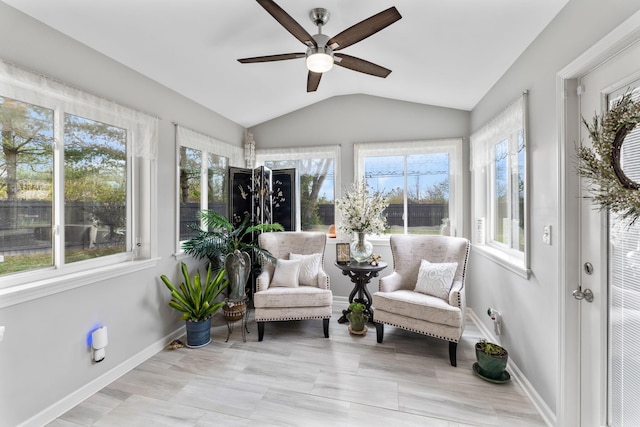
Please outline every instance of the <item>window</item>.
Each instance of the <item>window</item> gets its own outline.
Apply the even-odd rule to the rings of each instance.
[[[151,217],[143,224],[136,222],[134,212],[149,212],[148,197],[152,183],[150,175],[141,173],[142,168],[148,171],[155,156],[152,148],[157,132],[157,119],[0,61],[0,133],[1,137],[0,166],[0,288],[43,280],[130,260],[150,257],[152,250],[150,243]]]
[[[517,272],[528,276],[526,212],[526,120],[525,109],[526,93],[497,116],[471,136],[472,206],[475,227],[473,241],[476,245],[481,245],[501,262],[506,262],[508,267],[515,267]]]
[[[458,230],[462,229],[461,217],[462,197],[462,139],[457,139],[404,142],[355,144],[355,153],[357,165],[356,177],[365,180],[373,189],[385,193],[390,203],[385,213],[389,227],[387,234],[438,234],[445,219],[450,219],[452,235],[460,234]]]
[[[256,150],[256,161],[258,165],[263,165],[271,169],[282,169],[295,168],[297,177],[296,191],[297,199],[297,208],[296,229],[306,231],[327,231],[330,225],[335,224],[335,189],[339,185],[335,171],[339,169],[338,162],[339,147],[319,147],[297,148],[293,150],[281,149]]]
[[[65,263],[75,262],[92,257],[121,253],[126,251],[127,219],[127,162],[126,157],[127,135],[126,129],[65,113],[64,132],[64,161]]]
[[[177,126],[178,162],[178,193],[179,209],[178,233],[180,242],[187,240],[197,234],[188,225],[201,222],[197,212],[207,209],[211,209],[222,215],[227,216],[228,198],[228,166],[240,166],[242,162],[242,149],[220,141],[181,126]]]

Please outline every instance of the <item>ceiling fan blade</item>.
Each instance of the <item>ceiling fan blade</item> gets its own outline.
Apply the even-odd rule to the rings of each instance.
[[[348,55],[340,53],[335,53],[334,56],[341,59],[338,61],[334,61],[335,64],[352,70],[378,77],[385,78],[392,72],[388,69],[368,61]]]
[[[395,6],[370,17],[352,26],[333,37],[326,43],[335,50],[339,50],[356,43],[370,36],[383,29],[402,18]]]
[[[239,63],[255,63],[276,61],[287,60],[291,59],[304,58],[306,54],[302,53],[288,53],[286,54],[280,54],[264,56],[255,57],[238,59]]]
[[[319,85],[322,75],[322,73],[317,73],[310,71],[308,73],[307,88],[307,92],[315,92],[317,89]]]
[[[257,0],[258,3],[281,24],[284,28],[305,45],[310,46],[317,47],[317,43],[309,33],[277,4],[271,0]]]

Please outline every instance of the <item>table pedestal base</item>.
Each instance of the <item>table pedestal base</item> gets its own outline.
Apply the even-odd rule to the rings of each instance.
[[[364,311],[369,317],[369,322],[373,322],[373,310],[371,309],[372,297],[366,286],[372,278],[377,277],[380,271],[387,267],[387,263],[381,261],[376,265],[371,265],[367,263],[357,263],[353,262],[348,264],[340,264],[336,262],[335,265],[341,270],[343,275],[348,276],[355,285],[349,296],[349,303],[362,303],[366,307]],[[339,323],[348,323],[347,314],[351,311],[348,309],[342,311],[343,315],[338,320]]]

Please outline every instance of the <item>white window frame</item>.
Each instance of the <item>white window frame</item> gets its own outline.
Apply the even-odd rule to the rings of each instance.
[[[447,139],[441,139],[409,141],[361,143],[354,144],[354,174],[356,180],[364,181],[364,163],[365,157],[400,156],[435,153],[447,153],[449,157],[449,220],[454,234],[461,235],[463,227],[463,177],[462,138],[451,138]],[[404,234],[411,234],[407,226],[408,221],[404,220]],[[404,192],[405,219],[407,206],[407,191]],[[375,236],[374,239],[389,239],[390,235]]]
[[[529,245],[528,179],[527,154],[527,104],[528,92],[524,91],[522,95],[496,116],[471,135],[470,142],[471,161],[470,166],[471,172],[472,222],[472,244],[479,253],[528,280],[530,276]],[[511,176],[513,170],[519,166],[518,154],[520,149],[524,150],[524,250],[520,251],[511,247],[512,245],[494,240],[495,213],[493,199],[495,192],[495,146],[507,140],[507,169],[509,173],[507,197],[508,202],[509,218],[512,218],[513,200],[511,196],[512,189]],[[520,147],[518,138],[521,132],[525,143]]]
[[[77,89],[43,75],[32,72],[4,61],[0,60],[0,94],[5,97],[54,110],[54,122],[53,233],[54,265],[0,276],[0,308],[23,302],[93,283],[98,275],[105,280],[155,265],[156,247],[154,233],[156,226],[155,201],[158,118]],[[127,233],[125,252],[93,259],[65,264],[60,250],[64,243],[63,213],[64,209],[64,163],[64,116],[67,113],[126,129],[127,133]]]
[[[233,167],[244,167],[243,148],[233,145],[196,131],[176,124],[176,199],[176,216],[175,220],[176,232],[176,254],[183,254],[182,243],[184,242],[180,240],[180,190],[179,186],[180,172],[180,147],[184,147],[201,151],[201,161],[200,186],[201,190],[200,205],[200,210],[208,209],[208,154],[224,157],[228,159],[228,166]]]
[[[334,202],[338,195],[338,190],[340,187],[340,145],[333,146],[324,146],[285,148],[262,149],[256,148],[255,152],[255,156],[256,167],[260,166],[264,166],[265,162],[277,160],[293,160],[333,159],[334,179]],[[298,181],[296,184],[296,230],[301,231],[300,204],[300,186]],[[337,213],[334,206],[334,218]],[[297,175],[295,179],[300,179]]]

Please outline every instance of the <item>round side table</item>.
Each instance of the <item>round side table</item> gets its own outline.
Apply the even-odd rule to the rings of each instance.
[[[358,263],[353,261],[347,264],[342,264],[335,262],[335,266],[341,270],[343,275],[348,276],[355,285],[349,296],[349,303],[356,302],[363,303],[366,307],[365,311],[369,316],[371,322],[373,319],[373,313],[371,309],[372,297],[366,286],[372,278],[377,277],[379,272],[389,265],[385,262],[379,262],[378,265],[372,265],[368,263]],[[346,316],[351,310],[346,309],[338,320],[339,324],[348,322]]]

